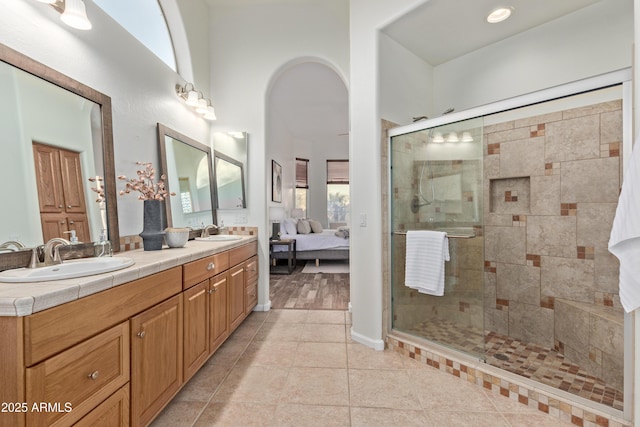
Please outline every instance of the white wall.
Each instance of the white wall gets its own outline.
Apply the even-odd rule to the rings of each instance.
[[[0,42],[111,97],[113,113],[114,147],[116,175],[133,175],[136,169],[135,161],[151,161],[157,166],[159,162],[156,122],[160,122],[199,141],[208,142],[209,124],[190,111],[174,92],[175,84],[183,81],[178,75],[91,2],[86,2],[87,13],[93,24],[92,31],[81,31],[70,28],[60,21],[59,14],[50,6],[34,1],[12,1],[3,3],[3,10],[0,16]],[[138,234],[142,229],[142,204],[133,195],[118,197],[118,212],[121,235]]]
[[[349,46],[347,42],[349,36],[348,5],[344,0],[298,0],[294,2],[286,0],[265,2],[258,0],[208,0],[210,7],[211,91],[219,120],[214,125],[214,131],[246,131],[250,134],[248,170],[248,223],[260,226],[259,243],[260,281],[258,292],[258,307],[266,308],[268,304],[268,238],[270,234],[267,206],[271,204],[271,159],[280,154],[266,151],[267,139],[266,102],[270,86],[278,74],[288,66],[311,59],[320,60],[331,66],[348,82]],[[284,170],[287,165],[279,162]]]
[[[620,69],[631,66],[633,31],[633,0],[603,0],[583,9],[435,67],[434,72],[434,110],[440,112],[453,106],[458,111]]]
[[[434,84],[433,79],[433,67],[382,32],[379,35],[379,67],[380,83],[379,87],[380,109],[380,115],[387,120],[400,125],[411,123],[414,117],[426,116],[431,117],[433,113]]]

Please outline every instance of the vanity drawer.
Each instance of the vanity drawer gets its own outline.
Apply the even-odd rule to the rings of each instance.
[[[258,277],[258,258],[256,254],[254,256],[247,260],[245,264],[245,271],[246,279],[247,283],[254,281],[257,281]]]
[[[197,260],[183,265],[183,291],[229,268],[229,251],[227,251]]]
[[[26,370],[26,397],[30,409],[34,404],[47,406],[41,411],[27,411],[27,424],[31,426],[58,425],[68,425],[77,421],[129,381],[129,323],[124,322]]]
[[[257,241],[255,241],[250,243],[233,249],[229,251],[230,255],[230,265],[234,266],[246,260],[252,256],[257,254]]]
[[[129,384],[121,388],[83,418],[77,423],[73,427],[93,427],[97,426],[104,427],[124,427],[129,426]]]
[[[248,282],[245,288],[246,295],[245,302],[245,313],[248,315],[257,304],[257,287],[258,283],[257,280],[251,281],[253,282]]]

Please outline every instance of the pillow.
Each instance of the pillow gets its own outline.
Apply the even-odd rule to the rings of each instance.
[[[299,219],[297,225],[297,230],[299,234],[307,234],[311,233],[311,227],[308,220],[303,219]]]
[[[311,232],[314,233],[322,233],[323,229],[322,224],[318,221],[311,219],[308,220],[308,221],[311,228]]]
[[[287,218],[281,223],[282,229],[281,231],[285,234],[292,235],[298,234],[297,233],[297,229],[296,220],[292,218]]]

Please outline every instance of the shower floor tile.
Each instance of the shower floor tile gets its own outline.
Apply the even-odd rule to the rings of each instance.
[[[590,400],[619,410],[623,410],[623,392],[608,385],[602,380],[589,374],[556,350],[531,343],[525,343],[488,330],[484,334],[477,328],[461,326],[445,320],[433,319],[414,326],[408,332],[474,355],[482,357],[483,353],[488,364]],[[484,340],[485,350],[481,346]]]

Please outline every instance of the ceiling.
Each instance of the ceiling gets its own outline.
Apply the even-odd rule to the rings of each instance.
[[[430,0],[383,29],[386,34],[433,66],[446,62],[473,51],[603,0]],[[344,83],[332,69],[318,63],[303,63],[284,72],[275,83],[270,94],[270,109],[283,121],[293,138],[314,143],[321,143],[338,139],[348,145],[348,93]],[[489,12],[501,5],[512,6],[514,11],[508,20],[498,24],[489,24],[484,20]]]
[[[387,35],[430,64],[436,66],[483,47],[525,31],[602,0],[430,0],[383,29]],[[509,6],[514,9],[510,18],[498,24],[488,24],[485,17],[498,6]]]

